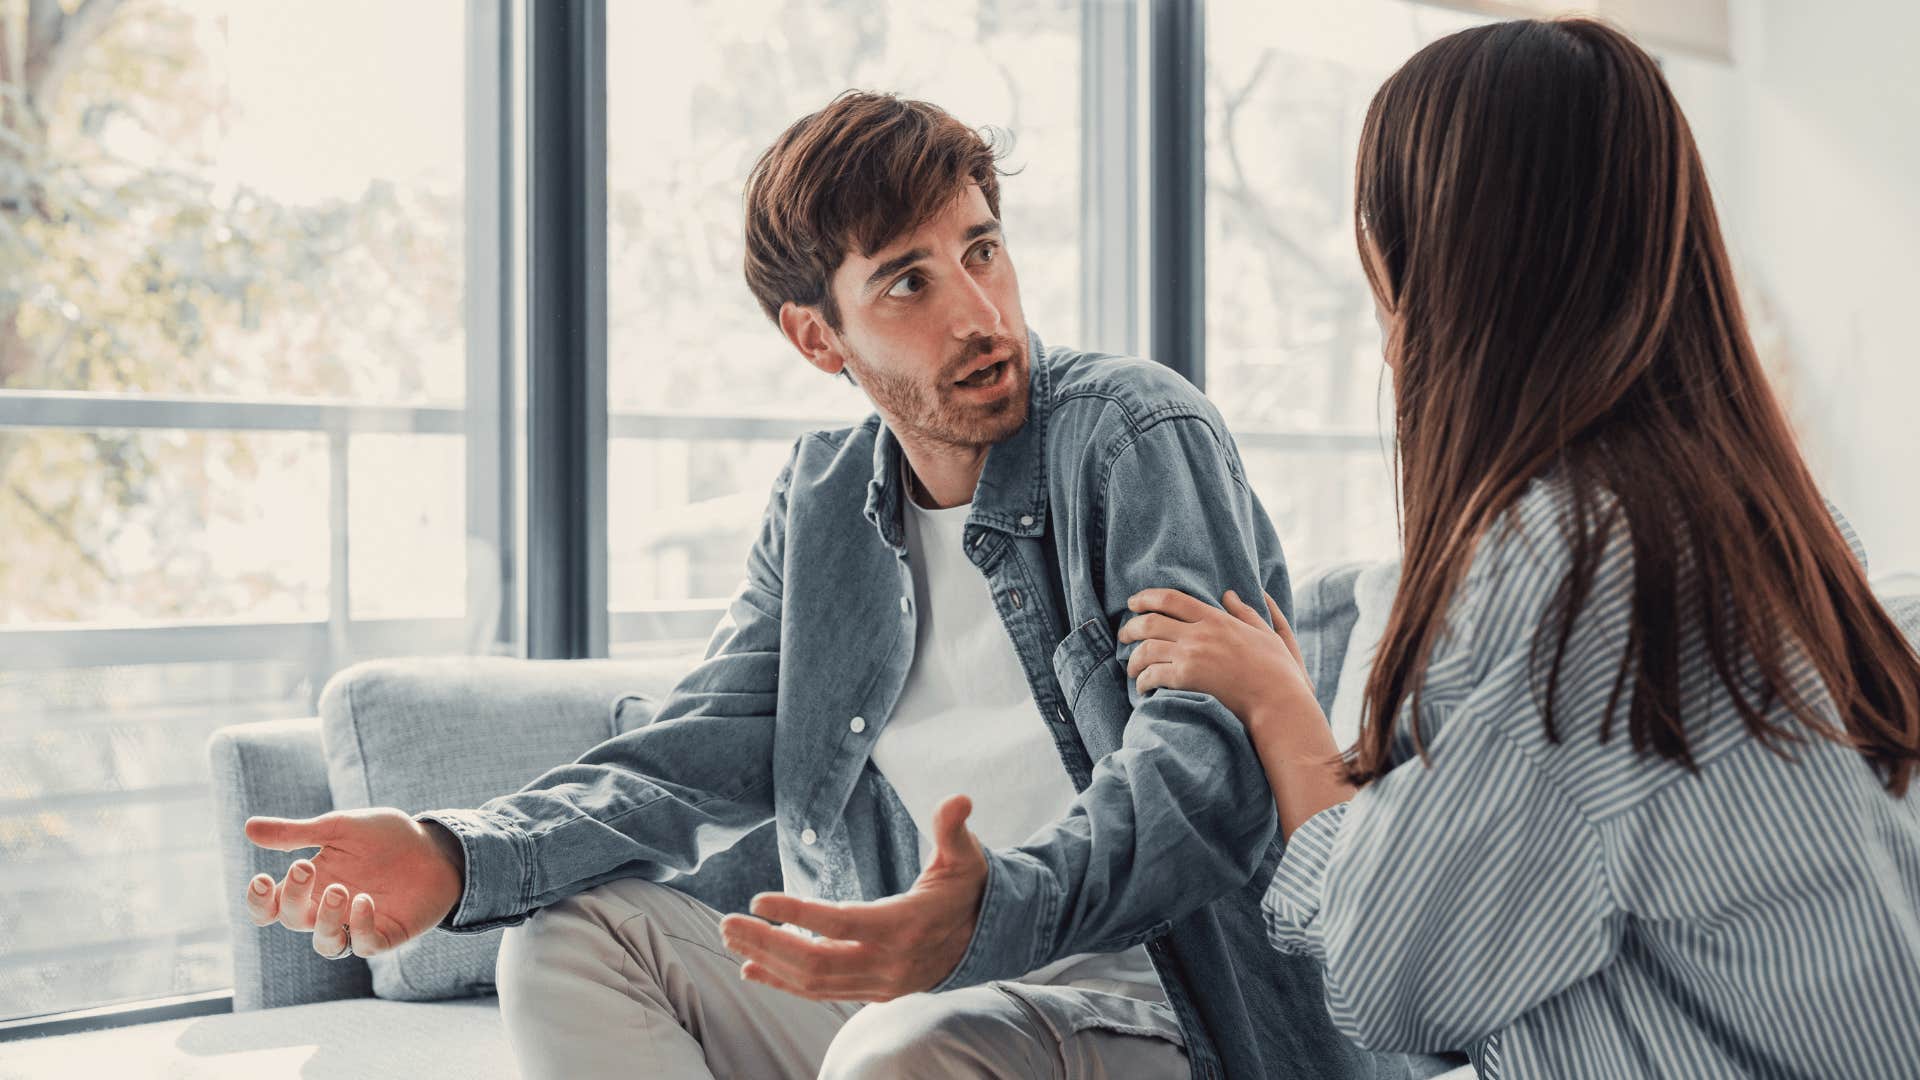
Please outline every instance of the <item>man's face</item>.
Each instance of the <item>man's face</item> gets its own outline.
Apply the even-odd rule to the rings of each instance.
[[[1023,426],[1028,409],[1030,360],[1015,271],[1000,229],[977,185],[969,184],[936,217],[870,256],[850,252],[830,283],[842,316],[839,332],[825,331],[833,361],[843,362],[895,432],[958,447],[980,447],[1004,440]]]

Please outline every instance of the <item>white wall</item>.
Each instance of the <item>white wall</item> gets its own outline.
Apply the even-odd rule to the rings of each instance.
[[[1920,71],[1909,54],[1920,37],[1920,5],[1901,0],[1734,0],[1734,64],[1672,59],[1666,66],[1700,143],[1760,343],[1785,368],[1781,381],[1815,475],[1861,533],[1875,579],[1920,572],[1920,367],[1920,100]]]

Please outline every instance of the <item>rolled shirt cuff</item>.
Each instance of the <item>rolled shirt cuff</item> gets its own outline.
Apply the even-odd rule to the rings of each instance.
[[[475,934],[524,922],[528,916],[532,865],[529,839],[502,816],[480,809],[431,810],[413,815],[415,821],[433,821],[449,829],[461,844],[464,860],[463,887],[459,903],[434,928],[456,934]]]
[[[1050,893],[1045,886],[1045,870],[1031,857],[1015,851],[999,851],[985,850],[988,872],[980,910],[969,945],[953,971],[931,990],[935,992],[975,985],[997,979],[1015,978],[1036,968],[1035,956],[1039,954],[1039,937],[1052,922]]]
[[[1342,802],[1322,810],[1297,828],[1286,844],[1284,853],[1261,904],[1269,940],[1277,951],[1308,955],[1324,962],[1324,947],[1313,930],[1322,902],[1325,875],[1331,860],[1333,845],[1351,802]]]

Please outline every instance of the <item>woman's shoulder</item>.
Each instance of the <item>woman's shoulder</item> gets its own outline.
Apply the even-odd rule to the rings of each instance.
[[[1492,520],[1477,542],[1453,602],[1453,620],[1462,638],[1470,638],[1476,649],[1500,648],[1531,637],[1532,631],[1573,576],[1581,547],[1588,546],[1595,570],[1587,607],[1604,608],[1614,601],[1627,601],[1626,592],[1616,598],[1610,591],[1632,575],[1632,543],[1618,499],[1602,487],[1577,488],[1562,470],[1552,469],[1531,480],[1514,502]]]

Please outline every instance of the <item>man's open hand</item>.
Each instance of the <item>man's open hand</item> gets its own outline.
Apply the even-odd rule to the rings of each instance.
[[[721,928],[728,947],[747,958],[742,968],[743,977],[801,997],[818,1000],[884,1001],[932,988],[953,971],[965,953],[974,932],[987,879],[987,864],[980,843],[965,826],[972,805],[966,796],[952,796],[940,805],[934,817],[934,856],[907,892],[874,902],[830,903],[770,893],[757,896],[750,907],[756,917],[734,914],[722,919]],[[761,920],[791,924],[822,935],[818,941]]]
[[[463,856],[458,841],[440,825],[420,822],[395,807],[335,811],[304,820],[252,816],[243,825],[247,838],[260,847],[288,851],[318,846],[316,855],[295,860],[283,882],[261,873],[251,881],[246,899],[249,913],[256,926],[278,923],[292,930],[312,933],[314,951],[331,959],[350,939],[355,954],[365,958],[390,950],[434,927],[459,902],[464,882]]]

